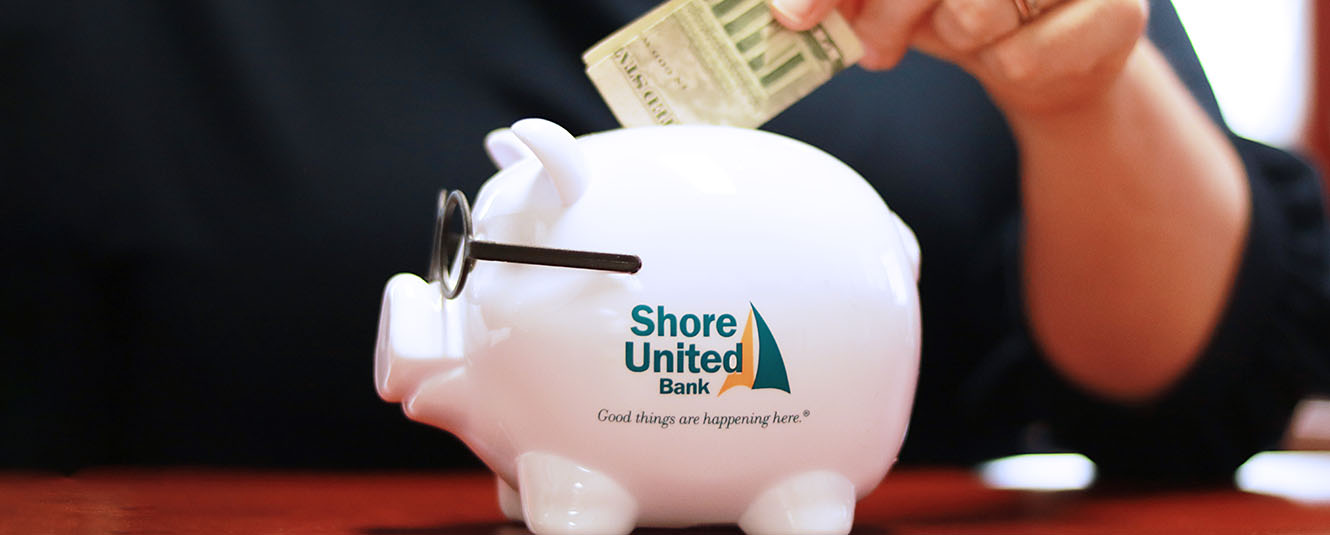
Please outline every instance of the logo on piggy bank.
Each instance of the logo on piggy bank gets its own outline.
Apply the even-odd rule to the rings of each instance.
[[[529,118],[487,136],[486,147],[500,170],[478,191],[473,212],[459,192],[440,203],[439,222],[460,212],[463,231],[452,240],[445,224],[436,228],[436,249],[455,252],[450,259],[436,253],[428,281],[410,273],[393,276],[384,291],[375,356],[375,385],[382,399],[401,403],[407,417],[456,434],[495,473],[500,509],[538,534],[629,533],[633,528],[735,523],[748,534],[849,533],[856,501],[874,489],[892,466],[905,435],[918,372],[920,321],[917,285],[919,250],[913,234],[863,178],[837,159],[804,143],[758,130],[680,125],[624,129],[575,138],[553,123]]]
[[[634,340],[625,342],[624,363],[628,370],[634,372],[707,374],[728,373],[715,395],[723,394],[733,388],[741,386],[751,389],[775,389],[790,393],[790,387],[780,350],[765,321],[752,304],[741,339],[732,346],[718,346],[714,349],[699,348],[696,342],[678,341],[673,349],[653,349],[650,340],[653,336],[675,338],[681,336],[687,339],[702,338],[708,342],[714,337],[724,339],[726,344],[737,335],[736,317],[730,314],[684,314],[680,316],[667,312],[664,306],[638,305],[631,310],[632,319],[637,325],[630,329],[633,334],[643,338],[638,349]],[[659,394],[686,395],[712,394],[711,382],[702,376],[691,382],[683,382],[676,378],[660,377]],[[656,347],[669,346],[658,342]],[[756,344],[753,334],[757,330]]]

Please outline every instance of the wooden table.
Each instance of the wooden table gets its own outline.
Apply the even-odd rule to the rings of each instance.
[[[0,473],[0,534],[75,533],[120,534],[210,533],[227,534],[303,533],[377,535],[514,535],[528,533],[521,525],[504,522],[497,507],[492,479],[487,474],[405,473],[373,474],[234,471],[188,471],[178,470],[96,470],[68,477],[34,474]],[[1012,534],[1185,533],[1330,533],[1330,506],[1311,506],[1224,488],[1160,491],[1124,490],[1063,493],[1031,493],[988,489],[966,470],[898,470],[858,506],[856,534],[961,533]],[[688,534],[740,533],[733,527],[684,530]],[[671,533],[666,530],[646,530],[652,533]]]

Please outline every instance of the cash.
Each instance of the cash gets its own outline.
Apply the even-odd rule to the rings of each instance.
[[[669,0],[590,48],[583,56],[587,74],[623,127],[693,123],[758,127],[830,79],[836,73],[860,60],[863,48],[844,19],[834,11],[819,25],[802,33],[788,30],[775,21],[765,0]]]

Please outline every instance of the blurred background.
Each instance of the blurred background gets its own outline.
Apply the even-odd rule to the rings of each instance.
[[[1175,0],[1174,4],[1215,92],[1225,119],[1232,130],[1242,136],[1284,149],[1302,149],[1308,146],[1306,140],[1312,117],[1315,76],[1316,41],[1315,34],[1317,11],[1312,0],[1279,0],[1261,3],[1257,10],[1251,4],[1228,0]]]
[[[376,16],[400,16],[414,21],[391,40],[406,51],[449,44],[455,20],[484,21],[483,9],[443,2],[366,6],[364,18],[337,11],[307,26],[336,28],[337,40],[292,29],[281,43],[252,39],[282,33],[261,25],[322,14],[298,11],[250,19],[242,6],[219,10],[183,3],[128,15],[98,4],[53,16],[58,8],[14,1],[0,8],[0,71],[37,84],[0,84],[5,123],[29,125],[37,131],[2,128],[0,191],[6,268],[0,350],[0,466],[65,470],[105,464],[217,465],[362,468],[479,466],[469,452],[449,434],[405,420],[398,406],[381,402],[373,390],[371,362],[381,286],[396,271],[424,271],[439,177],[472,194],[489,171],[477,125],[502,126],[515,118],[458,102],[441,102],[420,90],[470,77],[505,82],[514,92],[504,95],[454,93],[476,100],[496,98],[555,111],[548,117],[579,133],[614,127],[607,110],[570,108],[556,96],[527,90],[538,76],[584,87],[577,49],[565,51],[569,65],[530,65],[522,73],[492,70],[482,49],[464,64],[367,54],[361,44],[382,37]],[[1174,0],[1231,128],[1238,134],[1326,162],[1330,149],[1330,7],[1308,0]],[[994,485],[1084,485],[1094,466],[1082,457],[1054,456],[1041,468],[985,465]],[[1330,450],[1330,403],[1309,399],[1295,416],[1286,447]],[[370,88],[343,84],[336,64],[303,63],[266,49],[310,52],[316,46],[360,70],[379,74]],[[604,34],[614,26],[605,20],[567,20],[565,25]],[[45,41],[53,19],[81,38]],[[208,143],[181,143],[179,132],[218,132]],[[541,21],[519,22],[510,35],[544,31]],[[148,87],[179,86],[180,92],[140,91],[136,79]],[[393,102],[366,100],[371,92],[395,94]],[[238,65],[228,51],[238,51],[255,64]],[[403,77],[424,78],[409,87],[394,84]],[[461,140],[455,146],[435,146],[437,139]],[[162,181],[161,176],[189,176],[191,181]],[[32,169],[54,169],[50,176],[32,175]],[[1020,481],[1031,474],[1054,481]]]

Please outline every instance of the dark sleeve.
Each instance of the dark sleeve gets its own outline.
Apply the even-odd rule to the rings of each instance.
[[[1242,263],[1222,317],[1205,350],[1188,374],[1163,397],[1147,405],[1126,406],[1099,401],[1060,380],[1043,359],[1033,359],[1028,392],[1056,441],[1095,460],[1102,473],[1155,479],[1232,477],[1232,470],[1255,452],[1276,446],[1295,404],[1304,397],[1330,392],[1330,237],[1323,208],[1321,182],[1309,166],[1289,154],[1232,136],[1249,178],[1252,210]],[[1219,122],[1218,108],[1170,3],[1152,2],[1150,35],[1212,117]],[[1028,337],[1028,326],[1020,326]]]

